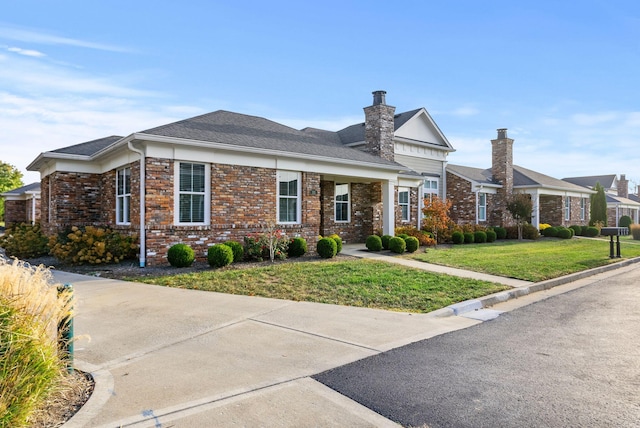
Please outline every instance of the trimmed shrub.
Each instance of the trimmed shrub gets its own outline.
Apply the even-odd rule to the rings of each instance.
[[[630,231],[634,240],[640,240],[640,225],[632,224],[630,227]]]
[[[133,237],[122,235],[108,227],[97,227],[93,226],[79,227],[74,226],[59,234],[49,237],[50,254],[64,263],[75,264],[97,264],[118,263],[124,259],[135,258],[137,246]]]
[[[490,243],[495,242],[497,238],[497,235],[495,231],[491,229],[490,229],[485,232],[486,234],[486,241]]]
[[[395,236],[401,238],[404,240],[409,237],[409,235],[405,233],[401,233]]]
[[[389,243],[390,239],[394,236],[388,235],[384,235],[381,237],[382,247],[385,250],[389,250]]]
[[[208,248],[207,257],[208,262],[209,266],[217,268],[223,267],[229,265],[233,262],[234,258],[234,254],[232,248],[224,244],[217,244]]]
[[[400,237],[393,237],[389,242],[389,248],[392,252],[400,254],[404,253],[406,249],[406,243],[404,239]]]
[[[593,226],[588,226],[584,235],[584,236],[591,237],[596,237],[599,233],[599,232],[598,228]]]
[[[487,241],[487,236],[486,232],[482,231],[477,231],[475,232],[474,233],[474,242],[477,243],[486,243]]]
[[[301,237],[295,237],[290,241],[288,249],[288,256],[293,257],[299,257],[307,253],[307,243],[305,239]]]
[[[633,221],[630,216],[626,215],[625,215],[620,218],[618,223],[619,227],[629,227],[633,222]]]
[[[543,223],[539,225],[539,228],[540,232],[541,232],[550,227],[552,226],[549,224]]]
[[[365,243],[366,247],[369,251],[380,251],[383,249],[381,237],[377,235],[371,235],[369,236],[368,236]]]
[[[339,235],[335,234],[331,235],[328,237],[332,239],[336,242],[336,254],[339,254],[342,250],[342,248],[343,244],[342,239]]]
[[[465,244],[469,244],[474,243],[474,233],[468,232],[467,232],[463,234],[464,238],[464,242]]]
[[[406,251],[410,253],[417,251],[420,245],[420,244],[419,240],[415,237],[414,236],[410,236],[405,240],[406,246]]]
[[[236,241],[228,241],[224,243],[224,244],[228,246],[232,249],[233,255],[233,263],[241,262],[243,260],[244,256],[244,246],[238,242]]]
[[[337,253],[337,247],[336,240],[328,237],[326,237],[319,240],[317,244],[316,250],[320,257],[325,258],[333,258]]]
[[[451,236],[453,244],[463,244],[464,242],[464,235],[462,232],[458,231],[454,231]]]
[[[526,224],[522,226],[522,235],[523,239],[530,240],[535,240],[539,238],[540,234],[537,228],[530,224]],[[518,233],[517,226],[511,226],[507,228],[507,239],[518,239]]]
[[[580,234],[580,236],[588,236],[586,235],[587,233],[587,229],[591,226],[584,225],[580,227],[582,228],[582,230]]]
[[[557,238],[558,237],[562,239],[569,239],[573,236],[572,234],[572,230],[564,227],[560,227],[562,228],[558,228]]]
[[[48,243],[48,238],[43,234],[39,222],[33,225],[24,223],[19,224],[14,224],[7,228],[4,235],[0,237],[0,247],[4,248],[7,256],[14,257],[22,259],[26,258],[37,257],[48,254],[49,250]]]
[[[541,234],[545,237],[556,237],[558,236],[559,228],[557,227],[550,227],[543,230],[542,230]]]
[[[167,258],[170,265],[178,268],[191,266],[195,259],[195,253],[193,249],[188,245],[183,243],[179,243],[174,245],[170,247],[167,253]]]
[[[494,226],[496,227],[493,227],[494,232],[496,233],[497,239],[506,239],[507,235],[507,229],[499,226]]]
[[[582,233],[582,226],[578,225],[572,225],[568,227],[572,230],[573,230],[575,236],[580,236]]]

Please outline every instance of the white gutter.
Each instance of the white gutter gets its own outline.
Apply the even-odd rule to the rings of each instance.
[[[140,207],[139,212],[140,210],[140,246],[139,263],[141,268],[144,268],[146,264],[146,226],[145,219],[146,213],[145,206],[146,208],[145,199],[145,178],[146,174],[145,169],[145,159],[146,161],[145,153],[141,150],[134,147],[131,140],[127,143],[130,150],[140,155],[140,182],[139,186],[140,194],[139,201]]]

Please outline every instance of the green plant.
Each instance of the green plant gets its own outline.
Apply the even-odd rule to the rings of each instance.
[[[328,237],[320,239],[317,244],[316,249],[317,253],[323,258],[333,258],[337,253],[337,247],[336,240]]]
[[[483,243],[487,242],[487,236],[486,232],[482,231],[477,231],[475,232],[474,233],[474,242],[477,243]]]
[[[384,235],[381,237],[382,247],[385,250],[389,250],[389,243],[390,239],[394,236],[388,235]]]
[[[586,225],[582,225],[584,226],[581,226],[581,233],[578,235],[583,236],[587,236],[587,229],[591,226]]]
[[[389,244],[389,249],[393,252],[399,254],[401,254],[405,252],[406,248],[406,243],[404,239],[400,237],[394,237],[390,239]]]
[[[244,237],[245,256],[250,260],[262,261],[265,259],[285,259],[287,255],[289,240],[283,233],[270,227],[266,233],[257,233]]]
[[[572,230],[564,227],[562,227],[558,229],[557,237],[561,238],[562,239],[569,239],[573,236],[572,234]]]
[[[333,234],[328,237],[330,238],[334,240],[335,240],[337,248],[336,251],[337,254],[341,252],[342,250],[343,243],[342,240],[339,235],[335,234]]]
[[[582,226],[578,225],[572,225],[568,227],[573,230],[575,236],[579,236],[582,235]]]
[[[409,235],[405,233],[400,233],[402,234],[398,234],[395,236],[400,238],[405,239],[409,237]]]
[[[410,226],[404,226],[400,227],[396,227],[395,230],[396,236],[404,235],[408,235],[410,237],[414,237],[419,240],[420,245],[425,246],[435,246],[436,242],[432,233],[427,231],[417,229],[416,227]]]
[[[424,217],[421,228],[432,232],[437,243],[444,242],[445,236],[440,236],[446,234],[445,232],[449,227],[452,222],[449,216],[449,211],[452,205],[452,200],[448,199],[444,200],[434,195],[432,198],[424,198],[424,207],[422,210]]]
[[[188,245],[183,243],[179,243],[170,247],[167,253],[167,257],[168,261],[171,266],[180,268],[183,267],[188,267],[192,265],[195,259],[195,253],[193,249]]]
[[[518,239],[520,240],[524,239],[523,228],[527,218],[531,217],[533,205],[530,195],[522,193],[515,193],[508,198],[507,205],[507,210],[509,211],[516,222],[518,233]]]
[[[225,244],[216,244],[208,248],[207,255],[207,259],[209,266],[217,268],[223,267],[231,264],[234,260],[234,256],[232,248]]]
[[[420,245],[419,239],[413,236],[409,236],[405,241],[406,245],[406,251],[410,253],[417,251]]]
[[[288,248],[288,256],[293,257],[299,257],[307,253],[307,243],[305,239],[301,237],[294,237],[290,242]]]
[[[135,257],[137,246],[133,237],[122,235],[108,227],[97,227],[93,226],[79,227],[74,226],[59,234],[49,237],[50,253],[60,261],[71,264],[97,264],[118,263],[123,260]]]
[[[489,229],[485,232],[486,234],[486,241],[490,243],[495,242],[497,238],[497,235],[495,231],[491,229]]]
[[[377,235],[371,235],[369,236],[368,236],[365,243],[366,247],[369,251],[381,251],[383,247],[381,238]]]
[[[630,231],[634,240],[640,240],[640,225],[632,224],[630,227]]]
[[[244,256],[244,246],[238,242],[236,241],[231,240],[224,243],[224,244],[228,246],[232,249],[233,253],[233,263],[241,262],[243,260]]]
[[[0,237],[0,247],[4,248],[7,256],[21,258],[21,259],[41,256],[49,253],[48,242],[48,238],[43,234],[39,222],[33,225],[22,223],[20,224],[14,224],[5,230],[5,234]]]
[[[619,220],[619,224],[618,222],[619,227],[629,227],[633,222],[633,221],[630,216],[626,215],[623,215]]]
[[[474,243],[474,234],[470,232],[465,232],[464,234],[463,232],[464,242],[465,244],[469,244]]]
[[[559,228],[554,226],[548,228],[546,228],[543,230],[542,230],[541,234],[545,237],[556,237],[558,236]]]
[[[535,240],[539,238],[540,234],[537,228],[530,224],[523,224],[522,227],[522,238],[529,240]],[[507,239],[518,239],[518,228],[515,226],[506,227],[507,231]]]
[[[584,236],[591,237],[595,237],[599,234],[599,230],[597,227],[593,226],[589,226],[586,230]]]
[[[454,231],[451,236],[452,242],[455,244],[463,244],[465,239],[464,238],[464,234],[460,231]]]
[[[494,232],[496,233],[497,239],[506,239],[507,235],[507,231],[506,228],[500,226],[497,226],[493,227]]]
[[[605,192],[603,187],[598,181],[595,185],[594,189],[597,193],[590,195],[590,217],[589,226],[595,226],[597,221],[606,227],[607,223],[607,205]]]

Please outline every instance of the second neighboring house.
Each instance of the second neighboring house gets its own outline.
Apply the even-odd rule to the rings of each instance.
[[[5,207],[4,221],[7,226],[17,223],[28,223],[33,224],[40,221],[40,195],[41,197],[40,183],[36,182],[5,192],[0,195],[4,200],[4,209]]]
[[[529,222],[537,228],[543,223],[567,226],[575,224],[586,225],[589,220],[589,198],[593,191],[584,187],[548,176],[513,164],[513,139],[507,137],[507,129],[498,129],[497,139],[491,140],[492,150],[492,168],[485,169],[456,165],[447,165],[447,197],[452,201],[451,218],[459,224],[502,225],[512,225],[513,220],[506,207],[507,202],[514,193],[524,193],[531,198],[533,209]]]
[[[52,234],[74,225],[111,225],[122,232],[140,237],[140,265],[165,263],[168,248],[175,243],[189,243],[202,259],[210,245],[232,239],[242,241],[245,236],[261,232],[267,224],[276,225],[290,236],[301,236],[313,242],[318,235],[338,234],[348,242],[363,242],[370,233],[393,234],[397,225],[421,225],[420,207],[424,196],[435,194],[441,197],[446,186],[445,159],[453,148],[424,108],[396,114],[395,107],[387,105],[384,91],[374,91],[372,105],[364,108],[365,121],[336,132],[308,128],[297,130],[263,118],[225,111],[218,111],[120,137],[112,136],[42,153],[26,168],[41,174],[41,222],[46,233]]]

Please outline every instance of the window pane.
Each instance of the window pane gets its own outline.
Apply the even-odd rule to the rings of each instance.
[[[187,195],[181,194],[179,202],[179,221],[187,223],[187,222],[191,222],[191,195]]]
[[[409,218],[409,216],[408,205],[403,205],[401,206],[402,212],[402,220],[408,220]]]
[[[340,202],[336,204],[336,214],[335,212],[336,217],[335,220],[338,221],[347,221],[349,220],[348,213],[348,203]]]
[[[204,195],[191,195],[192,203],[192,213],[191,222],[204,222]]]
[[[180,163],[180,174],[179,181],[180,179],[179,187],[180,191],[192,191],[192,183],[191,179],[192,175],[192,164],[184,163]]]
[[[192,190],[194,192],[205,192],[205,174],[204,165],[200,164],[193,164],[193,170],[192,168],[193,173]]]
[[[130,194],[131,192],[131,172],[130,168],[126,168],[124,171],[124,193],[126,194]]]
[[[297,196],[298,183],[297,179],[295,180],[289,181],[289,191],[288,195],[293,196]]]
[[[345,202],[349,200],[348,195],[349,197],[349,188],[348,184],[338,184],[336,185],[335,196],[335,200],[338,201],[343,201]]]
[[[282,196],[288,196],[288,182],[280,182],[279,185],[279,195]]]
[[[408,203],[409,195],[408,191],[401,191],[403,192],[399,192],[399,203],[403,204],[407,204]]]

